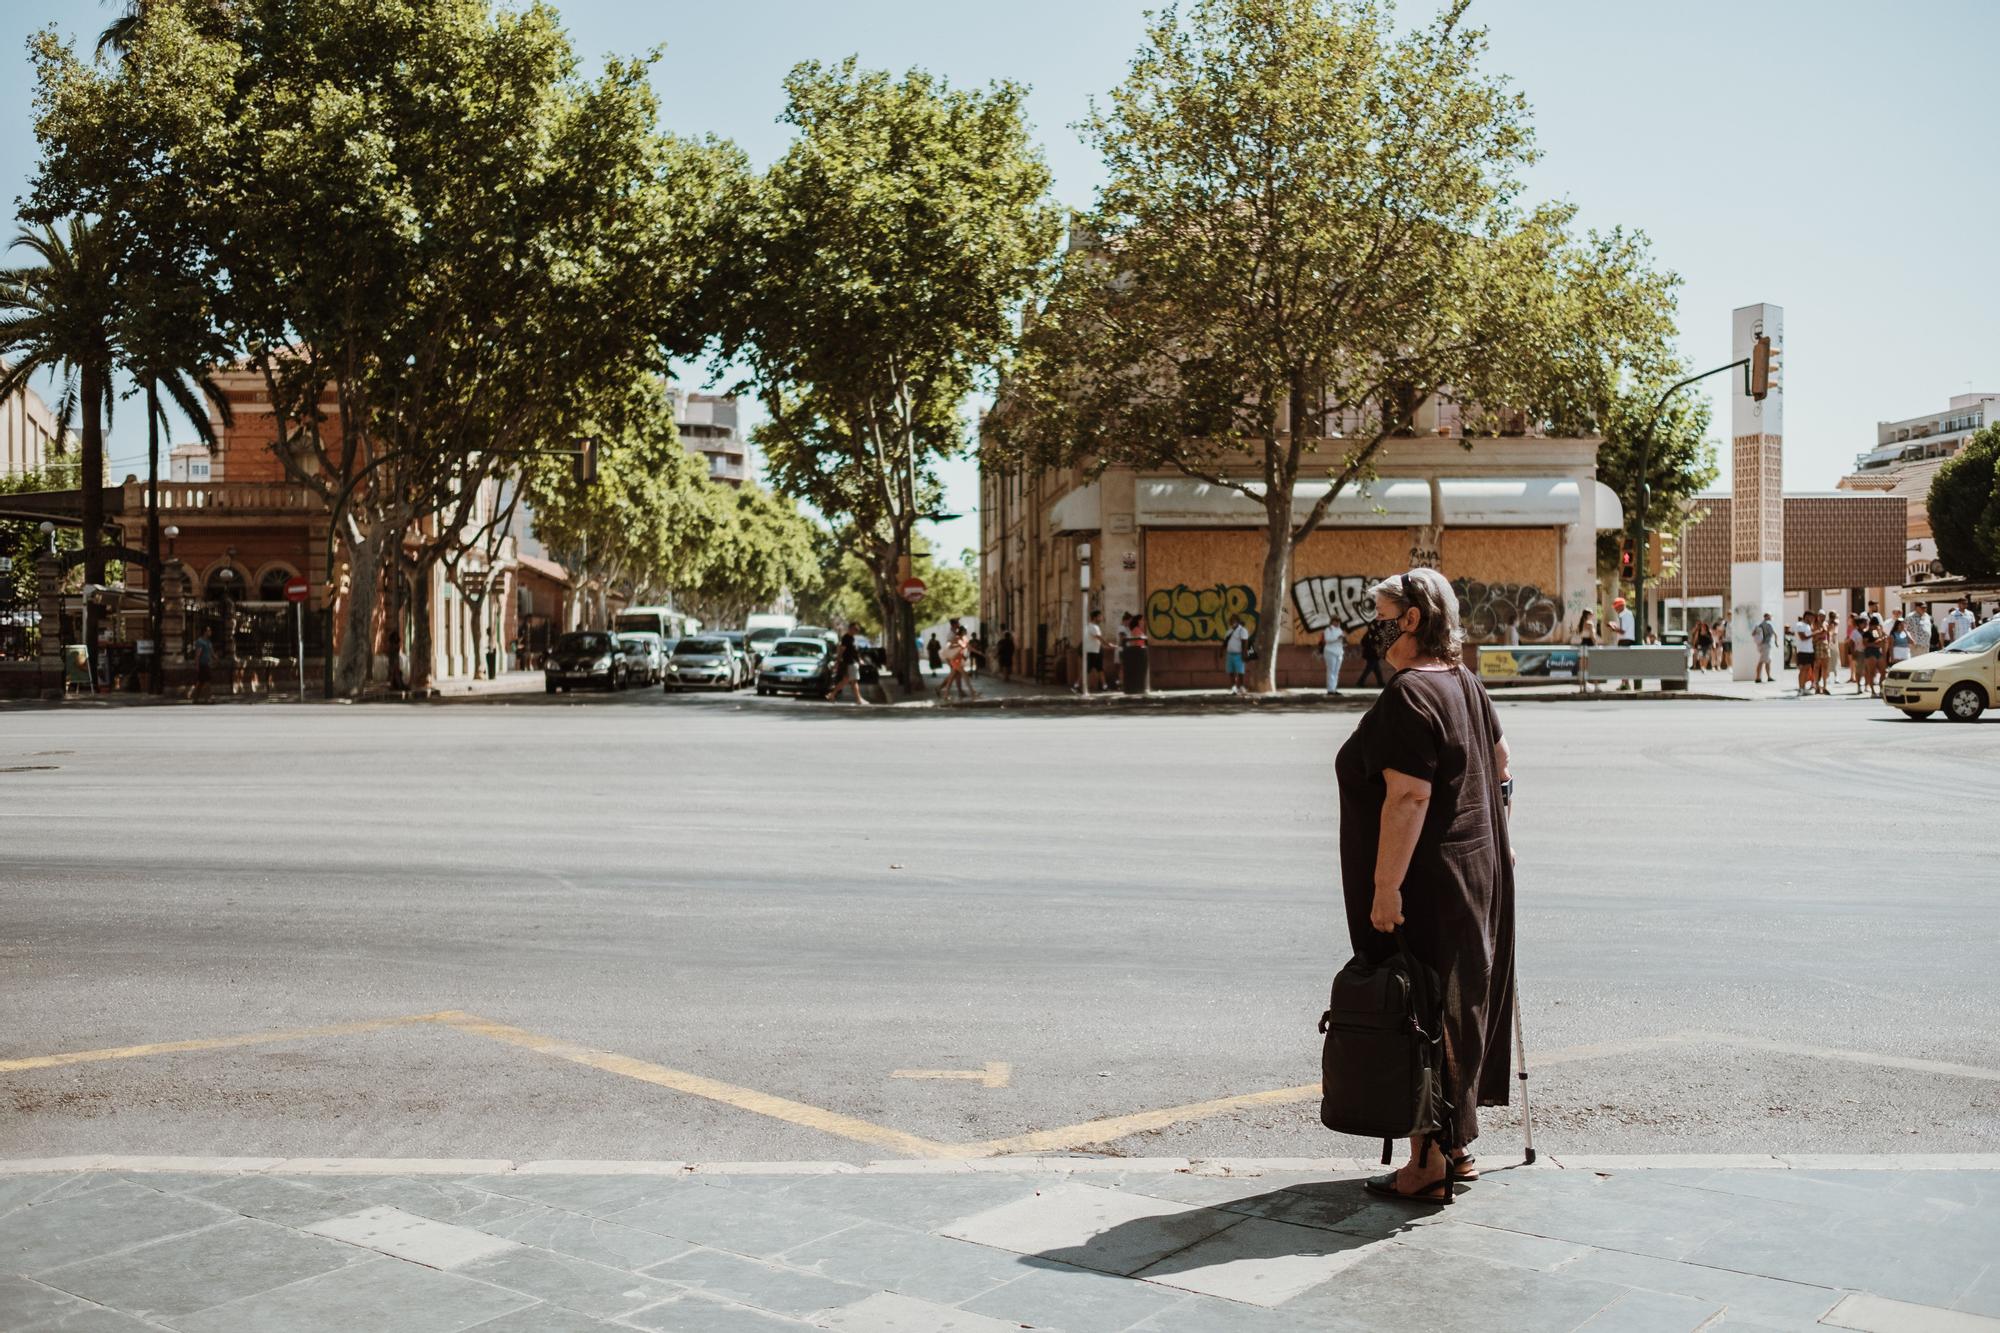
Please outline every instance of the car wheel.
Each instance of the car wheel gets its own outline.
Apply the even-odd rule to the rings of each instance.
[[[1942,701],[1946,715],[1954,721],[1969,722],[1977,720],[1985,710],[1986,704],[1984,692],[1973,682],[1963,682],[1949,690]]]
[[[559,687],[554,681],[545,681],[545,689],[546,693],[553,694],[557,692]]]
[[[1933,710],[1921,709],[1903,709],[1905,716],[1911,721],[1921,721],[1927,719]]]

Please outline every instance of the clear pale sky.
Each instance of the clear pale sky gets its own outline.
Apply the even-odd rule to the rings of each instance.
[[[1951,393],[2000,387],[2000,330],[1986,286],[2000,197],[1983,55],[2000,43],[2000,7],[1989,0],[1919,0],[1893,7],[1848,0],[1684,0],[1665,6],[1622,0],[1474,0],[1473,17],[1491,30],[1490,68],[1510,76],[1531,101],[1543,159],[1530,184],[1535,195],[1574,199],[1587,225],[1640,227],[1654,239],[1658,261],[1685,277],[1679,308],[1682,351],[1699,370],[1728,361],[1730,309],[1765,300],[1786,310],[1786,487],[1827,489],[1873,441],[1873,423],[1943,408]],[[761,165],[783,150],[780,78],[794,62],[856,54],[875,67],[924,66],[961,84],[1010,77],[1032,86],[1030,109],[1063,203],[1087,205],[1100,173],[1069,125],[1121,77],[1142,34],[1138,0],[836,0],[738,0],[726,5],[668,0],[556,0],[578,49],[589,58],[666,47],[654,76],[671,129],[733,138]],[[23,42],[45,24],[89,41],[117,7],[83,0],[0,0],[0,195],[10,203],[25,188],[35,156]],[[976,469],[968,460],[949,469],[951,508],[968,516],[937,537],[944,552],[976,544]],[[127,411],[113,433],[114,475],[143,467],[143,422]],[[1404,22],[1429,17],[1432,5],[1404,4]],[[1726,399],[1716,433],[1726,449]]]

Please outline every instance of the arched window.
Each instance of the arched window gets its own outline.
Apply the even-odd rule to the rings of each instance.
[[[204,586],[204,599],[213,602],[228,601],[234,603],[246,599],[248,588],[246,577],[241,570],[230,564],[224,564],[211,571]]]
[[[263,573],[259,585],[258,600],[265,602],[282,602],[286,600],[285,591],[286,585],[294,576],[294,571],[282,566],[274,566]]]

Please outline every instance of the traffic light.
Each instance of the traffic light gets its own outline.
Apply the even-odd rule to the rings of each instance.
[[[1622,577],[1628,579],[1632,576],[1634,569],[1634,543],[1629,539],[1621,540],[1620,549],[1620,572]]]
[[[579,487],[592,485],[596,481],[598,473],[597,460],[597,445],[595,441],[585,440],[580,443],[577,451],[573,458],[574,478]]]
[[[1763,401],[1768,395],[1772,386],[1773,371],[1771,338],[1767,335],[1758,335],[1754,341],[1749,368],[1750,396],[1757,401]]]

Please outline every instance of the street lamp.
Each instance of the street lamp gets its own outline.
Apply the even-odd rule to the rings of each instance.
[[[45,520],[38,526],[47,545],[48,553],[52,555],[56,554],[56,548],[54,536],[56,525],[51,521]]]

